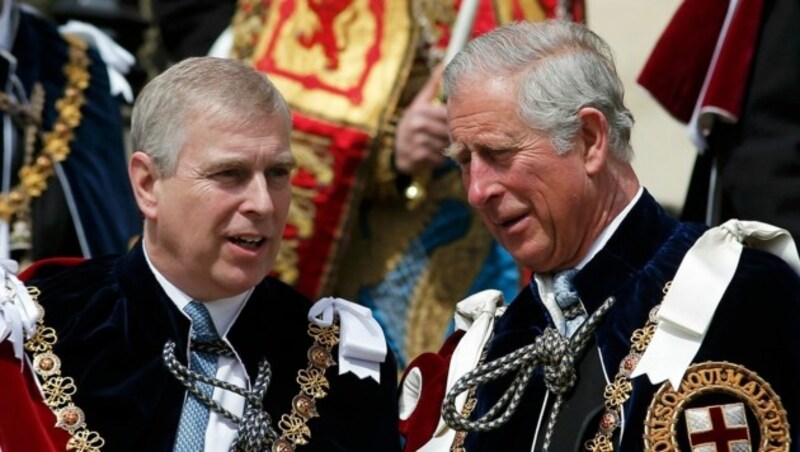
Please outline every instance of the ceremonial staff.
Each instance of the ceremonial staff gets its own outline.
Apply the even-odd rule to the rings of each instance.
[[[442,62],[445,67],[452,59],[467,43],[472,33],[479,0],[463,0],[460,7],[453,25],[445,55]],[[419,174],[413,177],[411,182],[405,191],[405,195],[408,200],[409,207],[414,208],[425,198],[427,186],[432,176],[432,170],[426,168]],[[443,94],[440,90],[439,96],[436,102],[444,102]]]

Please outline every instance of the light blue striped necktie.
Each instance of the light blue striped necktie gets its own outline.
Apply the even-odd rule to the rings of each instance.
[[[578,269],[570,269],[555,274],[553,280],[553,290],[556,302],[564,315],[565,319],[565,336],[570,338],[587,318],[587,313],[580,299],[577,291],[572,284],[572,278],[578,273]]]
[[[175,452],[196,452],[204,450],[204,440],[210,414],[209,408],[190,392],[187,396],[181,416],[174,449]],[[211,342],[219,339],[208,310],[203,304],[193,300],[183,309],[192,319],[191,340],[198,342]],[[218,363],[218,355],[192,350],[189,357],[190,369],[213,378],[216,374]],[[213,393],[213,386],[203,383],[195,382],[200,391],[211,398]]]

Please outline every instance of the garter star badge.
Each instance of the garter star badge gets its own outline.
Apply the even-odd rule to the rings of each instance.
[[[756,373],[742,366],[726,362],[707,362],[690,366],[679,387],[675,390],[668,381],[662,385],[652,399],[645,421],[645,450],[671,451],[688,450],[695,452],[717,452],[764,450],[788,451],[791,441],[786,412],[779,397],[767,382]]]

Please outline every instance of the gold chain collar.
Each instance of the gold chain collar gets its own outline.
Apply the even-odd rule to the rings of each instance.
[[[71,436],[67,443],[67,450],[73,450],[77,452],[99,452],[105,443],[100,434],[87,428],[84,411],[74,404],[72,398],[78,390],[72,377],[64,377],[61,373],[61,359],[51,351],[58,339],[55,329],[44,325],[44,309],[38,302],[40,291],[35,287],[26,288],[38,310],[37,322],[35,332],[25,344],[25,349],[33,354],[33,370],[39,376],[44,396],[44,401],[57,418],[56,426],[69,432]],[[307,352],[308,360],[307,367],[298,371],[296,381],[300,387],[300,391],[293,399],[290,413],[282,415],[278,423],[281,435],[272,446],[272,452],[292,452],[299,446],[308,444],[312,434],[306,423],[311,419],[319,416],[316,406],[316,401],[327,396],[330,384],[325,374],[328,368],[337,364],[331,353],[332,349],[339,341],[339,325],[335,321],[331,326],[321,327],[313,323],[309,324],[308,333],[314,339],[314,343]]]
[[[605,409],[599,423],[599,429],[594,438],[585,443],[585,450],[595,452],[610,452],[614,450],[612,439],[613,434],[621,422],[621,407],[629,398],[632,391],[630,376],[650,342],[655,331],[660,303],[650,310],[646,324],[632,333],[631,340],[632,346],[627,356],[621,361],[618,372],[613,380],[607,384],[604,391]],[[468,397],[462,412],[465,417],[469,416],[477,404],[475,396],[475,386],[470,388]],[[466,437],[466,432],[458,431],[449,451],[454,452],[464,452],[464,441]],[[664,297],[670,288],[671,282],[667,282],[662,290]],[[485,357],[485,352],[481,357],[481,362]]]
[[[327,396],[327,391],[330,385],[325,375],[328,368],[337,364],[331,353],[332,347],[339,343],[339,326],[337,322],[324,328],[310,322],[308,330],[308,334],[314,338],[315,342],[308,351],[307,355],[309,360],[306,368],[299,370],[296,381],[300,386],[300,393],[293,398],[291,412],[282,415],[278,423],[281,435],[272,446],[272,452],[292,452],[299,446],[308,444],[312,434],[306,423],[312,418],[320,416],[316,408],[316,400]]]
[[[43,142],[41,154],[31,163],[24,165],[19,171],[20,183],[7,193],[0,194],[0,220],[9,221],[20,211],[27,208],[33,198],[40,197],[47,187],[47,181],[54,173],[54,162],[64,162],[71,152],[70,143],[74,138],[74,129],[80,125],[82,118],[81,109],[86,102],[84,92],[89,85],[90,77],[88,70],[90,60],[88,56],[86,43],[74,36],[65,35],[64,39],[69,43],[69,59],[62,70],[67,79],[64,90],[64,96],[54,104],[59,116],[54,123],[52,130],[43,134]]]
[[[477,389],[477,385],[474,385],[469,388],[468,394],[461,412],[463,417],[468,418],[472,413],[477,405],[477,399],[476,395]],[[468,431],[456,431],[454,438],[449,450],[451,452],[466,452],[466,449],[464,445]],[[484,349],[480,356],[476,367],[482,365],[485,361],[487,354],[487,349]]]
[[[40,291],[35,287],[27,287],[28,291],[39,312],[34,334],[25,344],[25,349],[33,354],[33,370],[39,376],[44,397],[45,404],[52,410],[56,417],[56,426],[69,432],[71,436],[67,443],[67,449],[79,452],[99,452],[105,441],[97,432],[89,430],[86,425],[84,411],[73,403],[72,398],[78,390],[72,377],[65,377],[61,375],[61,359],[51,351],[57,340],[57,336],[54,328],[43,326],[44,309],[38,302]]]
[[[631,347],[628,354],[622,360],[615,378],[607,384],[604,391],[605,409],[600,419],[598,431],[593,438],[585,443],[585,450],[596,452],[610,452],[614,450],[612,437],[617,428],[621,425],[621,407],[629,398],[633,388],[631,383],[630,376],[644,353],[652,338],[656,328],[659,305],[655,306],[650,310],[646,324],[632,333],[631,340]],[[666,295],[670,288],[672,282],[667,282],[662,290],[662,295]]]

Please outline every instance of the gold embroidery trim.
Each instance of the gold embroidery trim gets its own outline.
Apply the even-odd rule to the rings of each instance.
[[[237,3],[237,8],[231,23],[233,39],[233,44],[230,57],[237,60],[250,61],[257,43],[266,23],[269,1],[263,0],[239,0]]]
[[[272,452],[292,452],[299,446],[308,444],[312,434],[306,423],[312,418],[320,416],[316,408],[316,401],[327,396],[327,392],[330,386],[325,374],[328,368],[337,364],[331,353],[332,348],[339,342],[339,325],[335,323],[328,327],[321,327],[311,322],[308,329],[308,334],[314,338],[314,343],[308,350],[308,364],[306,368],[299,371],[296,380],[300,387],[300,392],[292,399],[291,413],[282,415],[278,423],[281,434],[272,447]]]
[[[477,385],[475,385],[470,387],[463,408],[462,406],[461,415],[465,418],[469,418],[477,405],[477,396],[476,398]],[[464,444],[468,432],[464,431],[456,431],[453,441],[450,447],[450,452],[467,452]],[[484,349],[476,366],[484,363],[486,358],[486,349]]]
[[[88,70],[90,60],[86,52],[87,44],[76,37],[67,34],[63,37],[69,45],[69,59],[62,70],[67,79],[64,90],[64,96],[55,103],[58,116],[51,131],[43,133],[43,143],[41,153],[32,164],[26,164],[19,171],[20,183],[6,194],[0,194],[0,218],[8,222],[21,210],[26,209],[32,199],[40,196],[47,189],[47,181],[54,173],[54,162],[64,162],[71,152],[70,143],[74,138],[74,129],[81,123],[82,117],[81,109],[86,102],[84,92],[89,85],[90,77]]]
[[[685,407],[694,399],[708,393],[724,393],[732,396],[745,403],[758,420],[760,436],[759,451],[774,451],[789,452],[791,443],[790,428],[786,412],[779,397],[767,382],[754,372],[740,365],[724,362],[710,361],[690,366],[677,390],[673,388],[669,382],[665,382],[653,397],[645,421],[644,441],[645,449],[667,452],[679,451],[676,426]]]
[[[427,57],[427,62],[430,69],[432,69],[444,59],[444,49],[438,45],[442,38],[442,26],[450,29],[456,20],[457,12],[454,0],[412,0],[412,9],[413,15],[417,22],[426,45]]]
[[[650,342],[655,331],[659,304],[653,307],[649,313],[646,324],[632,333],[631,340],[632,345],[628,354],[621,362],[615,378],[607,384],[604,391],[605,409],[600,419],[599,428],[593,439],[587,441],[584,446],[585,450],[596,452],[610,452],[614,450],[612,438],[614,432],[619,426],[621,422],[621,407],[629,398],[632,391],[632,384],[630,380],[630,376]],[[671,287],[671,281],[666,283],[662,290],[664,297]]]
[[[39,312],[34,333],[25,344],[25,349],[33,354],[33,370],[38,376],[44,394],[44,402],[56,416],[56,426],[67,431],[71,436],[67,443],[67,450],[74,450],[78,452],[99,452],[106,442],[97,432],[88,430],[84,413],[79,407],[74,404],[72,398],[77,391],[73,378],[61,376],[61,362],[59,357],[52,352],[53,347],[57,340],[57,336],[54,328],[43,326],[44,309],[38,302],[40,291],[35,287],[27,287],[28,291]]]

